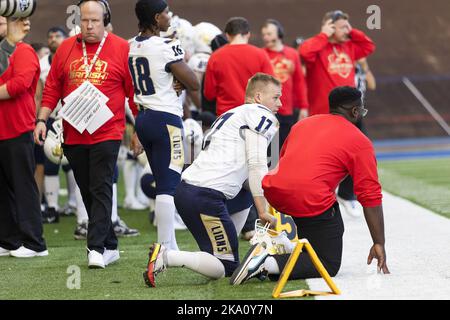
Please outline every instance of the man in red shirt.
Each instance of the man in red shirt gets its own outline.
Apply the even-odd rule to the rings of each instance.
[[[113,34],[109,34],[104,30],[110,21],[110,10],[107,1],[86,0],[80,3],[81,17],[81,36],[74,36],[63,42],[54,56],[43,94],[42,105],[34,135],[36,143],[46,136],[46,122],[53,109],[57,106],[58,101],[65,98],[87,80],[110,99],[106,104],[114,116],[91,134],[86,130],[81,133],[64,120],[64,152],[74,172],[89,218],[87,246],[88,250],[88,267],[93,268],[102,268],[119,259],[118,242],[111,220],[112,208],[112,190],[114,170],[125,127],[125,98],[129,96],[131,109],[137,114],[137,108],[132,101],[134,90],[128,66],[128,55],[129,47],[127,41]]]
[[[328,96],[331,90],[339,86],[348,86],[355,87],[355,70],[354,66],[356,61],[373,53],[375,49],[375,43],[361,31],[351,27],[348,15],[339,10],[337,11],[329,12],[324,16],[321,33],[307,40],[300,46],[299,50],[302,60],[306,64],[307,72],[306,76],[310,108],[310,115],[329,113]]]
[[[275,76],[283,85],[281,98],[282,106],[278,112],[277,117],[280,123],[280,132],[279,130],[280,139],[279,143],[280,149],[288,135],[292,126],[297,120],[293,118],[294,112],[294,107],[300,109],[300,119],[308,117],[308,101],[305,77],[302,71],[302,67],[299,56],[296,50],[283,44],[284,32],[283,26],[276,20],[272,19],[268,19],[262,27],[262,36],[265,46],[264,50],[268,55],[271,63],[274,70]]]
[[[48,255],[43,233],[38,189],[34,177],[35,162],[32,132],[35,126],[35,116],[36,108],[34,97],[40,73],[39,61],[32,47],[27,44],[19,42],[9,60],[9,66],[0,78],[0,234],[0,257],[9,255],[22,258]],[[11,31],[20,29],[30,31],[30,22],[28,18],[16,20],[8,17],[8,33],[5,40],[10,42]]]
[[[206,99],[211,101],[216,100],[216,112],[218,116],[235,107],[243,104],[245,100],[245,90],[249,79],[255,74],[259,72],[274,75],[272,66],[266,53],[262,50],[252,45],[248,44],[250,36],[250,26],[247,20],[241,17],[234,17],[228,21],[225,28],[225,32],[229,43],[214,52],[209,59],[205,75],[204,88],[204,94]]]
[[[265,197],[272,206],[279,211],[292,216],[297,227],[299,237],[308,239],[330,275],[334,276],[338,273],[341,263],[344,227],[334,191],[337,186],[347,175],[351,175],[355,182],[355,192],[364,209],[365,218],[374,243],[369,252],[368,263],[370,264],[374,258],[378,260],[378,268],[385,273],[389,273],[386,261],[384,228],[381,187],[378,180],[376,160],[372,143],[354,124],[368,112],[362,105],[361,92],[353,87],[339,87],[330,92],[329,101],[331,114],[313,116],[297,123],[293,128],[283,147],[278,167],[265,176],[262,183]],[[265,272],[271,275],[279,275],[288,261],[289,254],[269,256],[265,253],[266,257],[255,259],[254,268],[243,267],[241,272],[248,272],[248,277],[239,277],[245,280]],[[301,255],[291,275],[291,279],[300,279],[320,277],[308,255]],[[252,253],[242,265],[248,264],[248,259],[259,257]]]

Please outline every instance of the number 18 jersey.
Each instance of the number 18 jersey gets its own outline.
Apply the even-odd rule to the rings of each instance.
[[[176,115],[182,117],[183,113],[182,102],[173,88],[174,78],[170,70],[170,65],[184,59],[184,53],[178,40],[163,38],[157,36],[147,37],[138,36],[130,41],[129,66],[133,80],[135,91],[134,99],[135,103],[149,109],[157,111],[168,112]]]
[[[261,105],[255,104],[246,104],[233,109],[225,113],[215,121],[209,133],[205,135],[203,146],[204,149],[190,167],[186,169],[182,175],[182,180],[195,186],[213,189],[222,192],[228,200],[234,198],[240,191],[244,182],[248,179],[249,172],[247,162],[245,137],[244,130],[248,129],[264,136],[267,140],[269,145],[279,128],[279,124],[277,119],[273,113],[267,108]],[[266,153],[267,149],[261,152]]]

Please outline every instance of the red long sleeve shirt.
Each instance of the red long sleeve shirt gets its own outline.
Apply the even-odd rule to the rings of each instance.
[[[341,181],[350,173],[354,181],[354,188],[358,201],[365,207],[374,207],[380,205],[382,200],[381,186],[378,180],[377,165],[373,146],[370,140],[353,124],[341,116],[328,114],[313,116],[297,123],[292,129],[282,149],[278,166],[264,177],[262,184],[265,196],[271,205],[281,212],[297,217],[311,217],[319,215],[331,207],[336,201],[335,190]]]
[[[306,65],[307,69],[307,74],[306,78],[307,82],[310,111],[310,115],[329,113],[328,94],[335,88],[339,86],[350,86],[355,87],[355,69],[354,65],[356,61],[373,53],[375,49],[375,43],[361,31],[353,28],[350,34],[350,40],[342,44],[330,43],[326,34],[321,33],[314,37],[309,39],[302,44],[299,49],[302,60]]]
[[[275,77],[282,82],[282,96],[281,98],[282,106],[277,113],[288,116],[293,114],[294,108],[295,107],[302,109],[308,109],[308,101],[306,83],[305,78],[303,74],[302,67],[298,53],[295,49],[287,46],[284,46],[282,51],[279,52],[271,50],[267,48],[264,49],[268,55],[273,68],[274,69]]]
[[[204,84],[204,94],[207,100],[211,101],[216,100],[216,113],[219,116],[229,110],[241,105],[245,103],[245,90],[249,79],[256,73],[261,72],[274,75],[272,66],[266,53],[261,49],[248,44],[240,44],[238,45],[226,45],[212,54],[208,62]]]
[[[9,67],[0,78],[0,85],[6,84],[6,88],[12,99],[0,101],[0,140],[12,139],[17,137],[26,132],[33,131],[35,127],[36,113],[36,107],[34,98],[40,73],[40,68],[38,58],[32,47],[24,43],[19,43],[10,58]]]
[[[128,60],[129,46],[127,41],[113,34],[109,34],[101,52],[89,78],[90,82],[109,98],[107,104],[114,116],[96,131],[92,135],[86,130],[81,134],[67,122],[63,121],[65,143],[69,145],[80,144],[88,145],[111,140],[122,140],[125,127],[125,98],[128,97],[131,110],[136,114],[137,108],[133,101],[134,89],[128,66]],[[75,36],[68,39],[59,47],[53,59],[51,68],[45,86],[43,94],[42,105],[54,110],[59,100],[66,97],[83,83],[85,79],[85,71],[82,47],[82,43]],[[89,65],[100,43],[92,44],[86,43]]]

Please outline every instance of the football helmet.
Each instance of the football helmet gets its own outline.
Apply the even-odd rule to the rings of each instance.
[[[211,41],[218,35],[223,32],[216,26],[210,23],[206,22],[202,22],[194,26],[194,30],[195,32],[194,37],[195,53],[207,53],[211,54],[212,52],[211,45]]]
[[[56,164],[66,165],[70,163],[64,155],[62,147],[63,139],[63,134],[62,119],[58,119],[53,124],[53,130],[49,130],[46,138],[44,144],[44,152],[47,158],[52,162]]]

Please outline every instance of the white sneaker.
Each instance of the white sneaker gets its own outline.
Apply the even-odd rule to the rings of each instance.
[[[10,256],[20,258],[26,258],[37,257],[48,256],[48,250],[38,252],[28,249],[23,246],[22,246],[16,250],[14,250],[10,251]]]
[[[120,259],[120,255],[118,250],[109,250],[105,249],[103,255],[104,262],[105,266],[107,266],[119,260]]]
[[[10,254],[10,250],[5,249],[1,247],[0,248],[0,257],[5,256],[9,256]]]
[[[141,203],[135,199],[133,200],[125,199],[123,205],[124,209],[133,210],[144,210],[148,208],[149,207]]]
[[[88,248],[88,267],[91,269],[99,269],[99,268],[103,269],[105,268],[105,264],[103,255],[98,252],[94,250],[89,250]]]
[[[337,199],[339,203],[341,208],[345,213],[351,217],[356,218],[361,217],[363,212],[362,206],[361,206],[357,200],[346,200],[338,196],[337,195]]]

